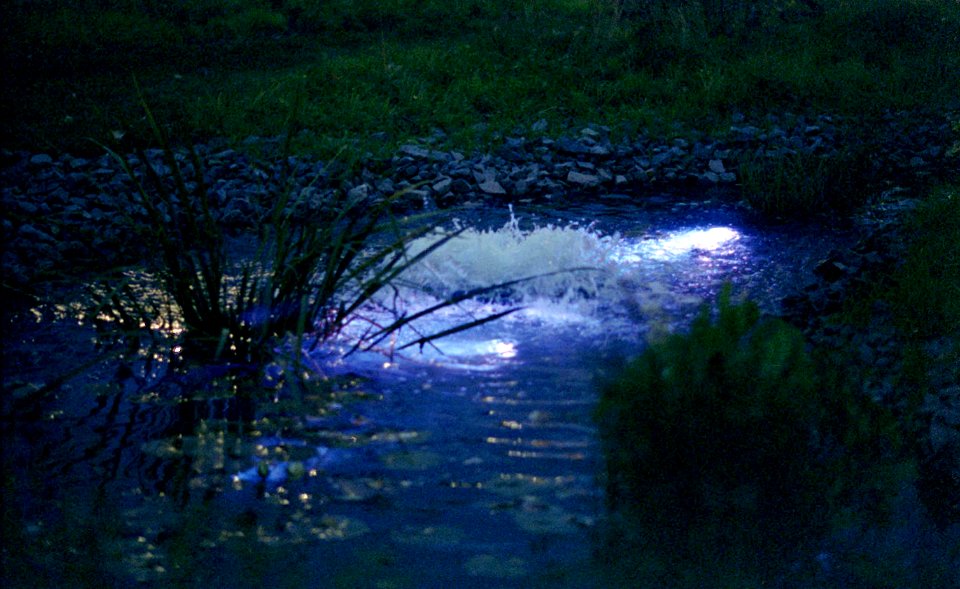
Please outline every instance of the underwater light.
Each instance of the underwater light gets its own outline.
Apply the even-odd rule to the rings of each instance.
[[[667,259],[685,254],[695,250],[708,252],[715,251],[727,244],[738,239],[740,235],[737,231],[729,227],[714,227],[707,229],[696,229],[675,233],[664,239],[657,241],[651,252],[652,257],[659,259]]]
[[[516,357],[517,353],[517,349],[515,344],[511,342],[500,340],[492,340],[491,343],[492,352],[498,357],[504,359],[510,359]]]

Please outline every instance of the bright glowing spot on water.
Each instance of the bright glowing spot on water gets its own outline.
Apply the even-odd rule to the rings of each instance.
[[[650,258],[664,260],[680,256],[695,250],[709,252],[713,252],[738,239],[741,235],[735,230],[728,227],[715,227],[707,229],[694,229],[673,234],[662,240],[658,240],[650,252]]]
[[[500,340],[492,340],[491,343],[492,352],[498,357],[504,359],[508,359],[516,357],[517,353],[516,347],[514,343]]]

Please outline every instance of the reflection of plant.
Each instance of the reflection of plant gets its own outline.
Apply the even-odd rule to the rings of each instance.
[[[608,497],[615,509],[658,537],[665,537],[679,552],[710,550],[713,556],[735,550],[730,543],[773,552],[796,545],[831,522],[846,505],[860,501],[857,488],[873,474],[880,455],[900,440],[878,409],[842,384],[842,379],[821,376],[821,367],[808,355],[802,333],[779,320],[761,318],[754,304],[732,305],[728,286],[720,297],[715,321],[705,309],[687,335],[673,335],[652,345],[604,387],[598,415],[606,457]]]
[[[145,210],[148,222],[138,228],[157,252],[163,287],[178,309],[186,337],[204,353],[244,361],[258,360],[270,350],[269,341],[285,334],[297,334],[299,343],[308,332],[319,342],[338,335],[360,308],[405,270],[451,239],[456,233],[450,233],[422,251],[409,255],[405,244],[431,231],[431,226],[405,231],[391,221],[392,197],[380,200],[341,198],[331,203],[322,218],[304,219],[295,212],[300,204],[289,188],[272,195],[273,200],[259,228],[253,255],[241,261],[231,257],[231,248],[209,200],[201,163],[192,149],[190,163],[183,164],[145,103],[146,116],[161,147],[165,168],[151,164],[143,150],[138,154],[142,167],[115,154],[138,188],[135,205]],[[153,318],[143,317],[146,307],[125,289],[107,289],[109,296],[100,311],[129,323],[151,325]],[[408,316],[399,316],[386,326],[372,326],[357,345],[373,344],[417,318],[468,298],[462,295],[444,300],[427,310]],[[421,337],[418,344],[497,318],[502,313],[448,329],[441,334]],[[371,247],[375,237],[380,246]]]

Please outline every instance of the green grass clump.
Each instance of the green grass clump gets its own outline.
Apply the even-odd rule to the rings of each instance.
[[[761,317],[754,303],[732,304],[728,286],[719,298],[715,320],[705,309],[687,334],[675,334],[653,344],[605,385],[597,412],[606,460],[608,498],[615,513],[622,515],[628,529],[666,559],[692,559],[706,568],[733,566],[754,580],[767,579],[787,555],[809,548],[851,507],[863,508],[864,494],[880,488],[878,507],[884,504],[885,485],[900,472],[892,459],[901,437],[888,416],[844,384],[840,370],[825,368],[807,352],[803,334],[780,320]]]
[[[911,218],[907,229],[910,242],[904,261],[895,275],[896,286],[893,297],[898,325],[902,332],[919,337],[942,336],[956,336],[960,331],[960,187],[946,186],[936,190],[919,207]]]
[[[789,152],[770,157],[756,157],[741,164],[739,170],[744,199],[754,209],[768,216],[793,218],[835,212],[848,212],[865,203],[873,191],[871,181],[876,182],[875,174],[870,159],[870,148],[865,146],[847,148],[835,154],[824,154],[801,152]]]

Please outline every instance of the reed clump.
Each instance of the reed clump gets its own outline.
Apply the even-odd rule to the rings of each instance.
[[[893,485],[910,465],[900,460],[901,433],[890,415],[845,382],[840,371],[811,356],[800,331],[777,319],[761,317],[755,303],[732,303],[729,286],[720,295],[715,313],[705,308],[688,333],[671,335],[652,344],[604,385],[597,413],[606,462],[606,490],[611,509],[625,523],[619,532],[651,546],[666,560],[676,558],[734,566],[758,581],[793,554],[808,549],[843,518],[864,509],[882,512],[891,498]]]
[[[267,195],[260,223],[244,248],[227,235],[205,184],[202,163],[193,148],[185,154],[175,150],[147,104],[142,104],[162,154],[162,163],[152,161],[141,149],[131,158],[114,153],[136,186],[130,208],[145,213],[140,219],[128,214],[127,224],[155,255],[149,262],[158,276],[163,294],[176,310],[168,319],[157,317],[159,307],[147,304],[124,279],[101,289],[94,316],[106,317],[123,326],[177,325],[189,350],[201,358],[258,364],[273,355],[276,341],[286,336],[295,336],[295,351],[324,342],[341,334],[347,325],[359,319],[361,308],[370,304],[404,272],[457,235],[458,230],[437,235],[431,224],[401,225],[391,212],[398,195],[379,199],[336,196],[318,214],[304,217],[302,198],[280,183],[278,191]],[[396,309],[387,323],[370,323],[355,336],[350,351],[370,349],[419,318],[488,290],[481,288],[444,299],[412,314]],[[499,318],[517,309],[509,309],[452,326],[437,334],[421,334],[411,345],[418,345]],[[407,244],[432,232],[436,237],[429,246],[410,253]]]

